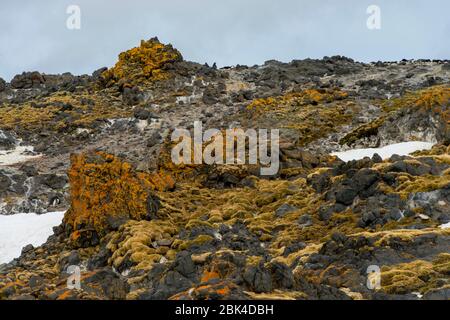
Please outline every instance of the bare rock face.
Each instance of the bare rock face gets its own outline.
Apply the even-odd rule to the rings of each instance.
[[[450,72],[447,61],[413,61],[362,63],[339,56],[281,62],[271,60],[260,66],[217,67],[184,61],[179,51],[154,38],[120,54],[114,67],[97,69],[92,75],[47,75],[31,71],[17,76],[8,84],[0,80],[0,213],[67,211],[61,224],[43,246],[26,246],[19,258],[0,266],[0,299],[354,299],[448,299],[450,248],[450,185],[449,138]],[[280,130],[279,171],[270,176],[260,176],[261,163],[240,165],[175,164],[170,157],[175,142],[169,139],[175,128],[186,129],[192,136],[194,120],[201,122],[204,130],[215,129],[224,134],[228,128]],[[378,155],[345,162],[330,153],[361,147],[376,147],[411,141],[431,142],[435,145],[429,150],[383,158]],[[68,290],[65,286],[68,265],[83,265],[81,290]],[[377,265],[381,272],[381,287],[374,291],[367,286],[367,267]],[[10,155],[24,146],[34,146],[34,151],[23,151],[14,161]],[[8,157],[8,165],[1,164]]]

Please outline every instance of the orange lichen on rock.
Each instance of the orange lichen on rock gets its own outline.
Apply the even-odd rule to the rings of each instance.
[[[227,281],[221,281],[213,284],[202,285],[195,287],[183,292],[176,294],[169,298],[169,300],[221,300],[236,299],[237,296],[241,298],[246,296],[238,286],[231,282]]]
[[[432,87],[412,92],[410,92],[399,98],[387,101],[384,106],[385,110],[390,111],[399,109],[405,107],[411,107],[431,109],[434,108],[438,108],[437,111],[441,111],[441,107],[446,107],[450,106],[450,85],[438,85]]]
[[[100,236],[112,229],[118,222],[130,219],[141,220],[149,220],[156,217],[159,204],[159,200],[154,194],[154,190],[162,191],[174,188],[174,181],[170,176],[159,173],[152,174],[141,172],[137,173],[128,162],[123,162],[113,155],[102,153],[89,153],[85,154],[75,154],[71,156],[71,167],[68,173],[71,186],[71,206],[64,218],[64,222],[69,231],[73,232],[71,237],[76,240],[87,230],[95,231]]]
[[[73,131],[79,128],[98,129],[100,124],[105,122],[110,119],[131,117],[132,111],[128,108],[124,107],[120,101],[118,102],[117,98],[103,92],[68,92],[64,91],[36,97],[31,100],[19,105],[8,103],[3,106],[0,110],[0,128],[10,130],[30,130],[34,132],[39,132],[49,130],[62,132]],[[85,103],[89,101],[92,103]]]
[[[201,279],[201,283],[205,283],[208,282],[213,279],[217,279],[219,278],[219,274],[217,272],[213,271],[205,271],[202,276]]]
[[[345,92],[340,90],[313,89],[307,89],[300,92],[294,92],[278,97],[273,97],[258,99],[254,100],[251,104],[247,106],[247,110],[262,111],[269,111],[273,110],[277,108],[282,108],[288,105],[291,106],[295,106],[316,105],[320,103],[324,103],[331,102],[337,100],[341,100],[345,99],[349,95]]]
[[[167,66],[175,62],[183,60],[181,53],[170,45],[165,45],[159,42],[158,38],[153,38],[147,41],[142,40],[139,47],[136,47],[124,52],[120,53],[119,60],[114,67],[104,72],[102,76],[108,82],[110,81],[115,82],[122,79],[126,82],[132,82],[146,80],[158,81],[167,79],[169,75],[167,70]]]
[[[246,110],[248,121],[247,127],[275,127],[297,133],[299,137],[296,145],[304,146],[313,141],[326,136],[331,133],[337,131],[339,127],[350,122],[357,107],[354,101],[348,98],[348,93],[338,89],[307,89],[299,92],[293,92],[280,96],[261,99],[257,99],[248,105]]]

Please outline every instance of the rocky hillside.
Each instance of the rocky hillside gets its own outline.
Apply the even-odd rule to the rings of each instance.
[[[15,76],[9,84],[0,78],[0,213],[67,211],[62,223],[42,247],[26,246],[20,257],[0,266],[0,299],[450,299],[450,229],[445,227],[450,221],[450,62],[422,60],[393,62],[361,63],[339,56],[283,62],[269,61],[260,66],[216,67],[185,61],[179,51],[153,38],[121,54],[115,67],[98,69],[92,75],[74,76],[70,74],[54,75],[28,72]],[[259,176],[259,165],[175,165],[170,158],[171,147],[170,134],[176,128],[192,129],[194,121],[201,121],[204,129],[213,128],[224,130],[231,127],[280,129],[280,171],[274,176]],[[358,148],[379,147],[406,141],[433,142],[433,149],[384,159],[378,156],[345,162],[330,153]],[[80,265],[82,273],[81,290],[69,290],[66,285],[68,265]],[[373,264],[381,268],[381,286],[374,290],[367,288],[367,268]]]

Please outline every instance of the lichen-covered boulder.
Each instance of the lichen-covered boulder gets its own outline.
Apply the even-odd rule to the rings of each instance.
[[[122,161],[115,156],[103,153],[88,153],[86,154],[74,154],[71,158],[71,167],[68,173],[70,181],[71,206],[64,218],[65,228],[75,246],[84,247],[97,244],[98,238],[117,228],[129,219],[140,220],[150,220],[156,218],[159,207],[159,200],[153,191],[158,190],[162,191],[174,188],[174,182],[170,176],[157,173],[152,174],[135,171],[131,164]]]
[[[159,42],[158,38],[153,38],[147,41],[142,40],[139,47],[136,47],[124,52],[119,55],[119,60],[116,65],[102,74],[103,81],[107,84],[113,84],[120,81],[123,84],[127,83],[129,84],[138,83],[147,80],[154,81],[167,79],[170,76],[168,70],[170,65],[183,60],[181,53],[170,45],[165,45]]]

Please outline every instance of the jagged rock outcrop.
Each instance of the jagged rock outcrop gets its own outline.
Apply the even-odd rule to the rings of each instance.
[[[15,76],[11,81],[11,86],[15,89],[28,89],[38,87],[45,82],[45,80],[43,76],[38,72],[36,71],[32,71],[34,72],[24,72],[21,74]]]
[[[383,107],[388,114],[358,128],[341,139],[340,143],[352,145],[356,143],[372,146],[386,145],[398,141],[408,141],[413,140],[448,143],[450,136],[449,128],[450,116],[450,87],[445,86],[435,86],[415,92],[409,93],[400,98],[386,101]]]

